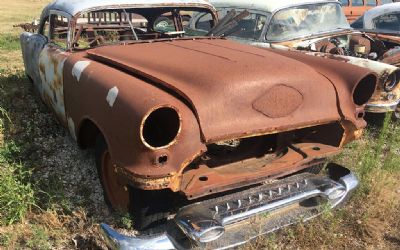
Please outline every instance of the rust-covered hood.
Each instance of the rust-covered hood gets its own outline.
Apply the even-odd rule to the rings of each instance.
[[[340,119],[335,89],[329,80],[304,63],[275,53],[269,50],[252,47],[221,39],[202,39],[200,40],[181,40],[125,45],[106,46],[93,49],[88,52],[89,57],[124,70],[145,79],[151,84],[155,84],[174,92],[190,104],[197,116],[204,139],[208,142],[267,133],[271,133],[335,121]]]

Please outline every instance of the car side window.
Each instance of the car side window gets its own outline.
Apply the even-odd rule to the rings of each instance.
[[[367,6],[377,6],[377,1],[375,0],[367,0]]]
[[[340,1],[343,7],[344,6],[349,6],[349,0],[340,0]]]
[[[67,50],[68,40],[68,34],[69,22],[68,18],[65,17],[61,15],[56,14],[52,14],[50,17],[50,42],[65,50],[66,48]]]
[[[373,20],[375,28],[378,29],[388,30],[395,31],[399,31],[400,29],[400,13],[388,13],[390,14],[383,15],[378,17]]]
[[[362,0],[352,0],[352,6],[364,6],[364,1]]]

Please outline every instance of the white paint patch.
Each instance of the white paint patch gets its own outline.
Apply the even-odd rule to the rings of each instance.
[[[82,72],[84,71],[86,67],[90,65],[90,61],[80,61],[76,62],[72,69],[72,76],[74,76],[77,80],[79,82]]]
[[[76,142],[77,139],[75,129],[75,125],[73,120],[71,119],[73,118],[68,117],[67,124],[68,122],[68,127],[71,135]]]
[[[108,93],[106,99],[106,100],[110,106],[111,107],[113,106],[118,95],[119,91],[117,87],[116,86],[112,88],[111,88]]]

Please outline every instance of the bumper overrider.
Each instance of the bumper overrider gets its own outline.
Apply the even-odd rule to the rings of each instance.
[[[358,185],[358,181],[354,174],[344,167],[331,163],[327,168],[327,174],[321,175],[302,173],[295,175],[270,183],[266,183],[260,186],[243,191],[195,203],[181,208],[173,218],[169,220],[162,233],[150,235],[127,236],[119,233],[106,224],[101,224],[101,231],[105,238],[108,245],[113,249],[139,249],[143,250],[182,249],[226,249],[243,244],[257,237],[274,231],[280,228],[302,221],[308,220],[320,214],[327,208],[334,208],[340,206],[347,200]]]

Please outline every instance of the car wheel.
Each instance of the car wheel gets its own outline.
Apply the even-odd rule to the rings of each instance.
[[[127,186],[120,185],[118,182],[116,172],[111,160],[110,154],[104,137],[100,135],[96,140],[95,151],[96,164],[100,181],[103,188],[104,198],[105,202],[112,210],[122,212],[128,212],[132,215],[135,229],[140,230],[145,230],[161,224],[161,222],[165,222],[169,214],[170,206],[170,195],[162,191],[147,191]]]
[[[104,199],[107,205],[113,209],[117,211],[127,212],[129,207],[130,199],[129,190],[124,186],[119,184],[117,179],[117,175],[114,167],[112,163],[111,158],[107,145],[103,136],[99,136],[96,141],[95,152],[96,164],[99,177],[102,187],[103,187]]]

